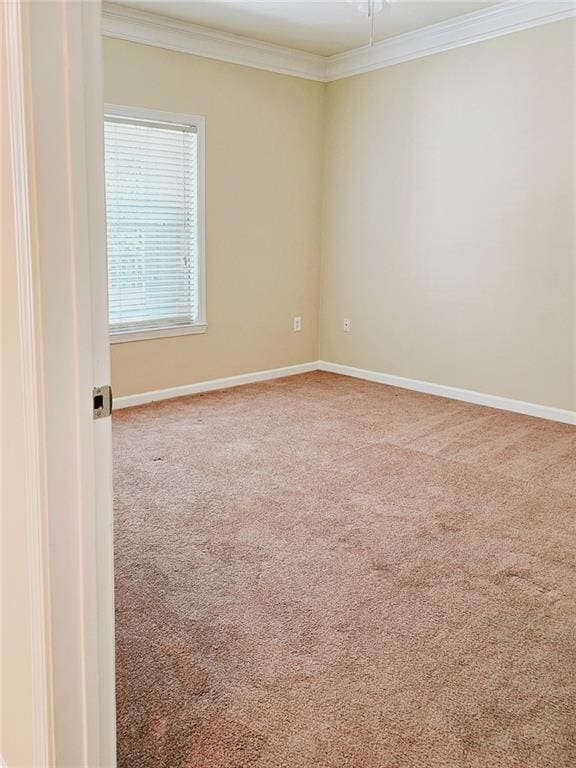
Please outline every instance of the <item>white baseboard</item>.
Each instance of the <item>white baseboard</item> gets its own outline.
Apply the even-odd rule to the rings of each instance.
[[[318,370],[319,366],[318,360],[312,362],[243,374],[211,380],[170,388],[114,398],[114,410],[140,405],[152,402],[205,392],[229,388],[247,384],[300,374]]]
[[[217,390],[320,370],[447,398],[573,425],[576,425],[576,412],[512,399],[454,387],[383,373],[325,361],[314,361],[307,363],[255,372],[200,382],[192,384],[115,398],[114,405],[115,410],[188,395]]]
[[[569,424],[576,425],[576,411],[566,410],[507,398],[449,386],[382,373],[324,361],[318,361],[319,370],[330,372],[411,390],[485,406]]]

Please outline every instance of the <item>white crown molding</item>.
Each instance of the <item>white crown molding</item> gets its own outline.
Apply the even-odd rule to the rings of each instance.
[[[107,36],[213,59],[312,80],[325,81],[326,57],[267,43],[238,35],[226,33],[159,15],[105,2],[103,6],[102,33]]]
[[[328,82],[379,69],[444,51],[576,16],[576,0],[507,0],[502,3],[376,43],[372,48],[365,47],[326,57],[267,43],[242,36],[225,33],[171,18],[110,3],[103,3],[102,33],[107,36],[279,73],[322,82]]]
[[[376,43],[372,48],[364,47],[327,58],[326,81],[332,81],[367,72],[504,35],[572,17],[576,14],[576,2],[572,0],[508,0],[502,3]]]

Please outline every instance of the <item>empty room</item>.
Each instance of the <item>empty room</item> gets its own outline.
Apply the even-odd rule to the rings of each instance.
[[[46,1],[2,3],[2,276],[3,594],[1,766],[34,768],[574,768],[576,758],[576,5],[572,0],[269,0],[124,0],[120,3]]]

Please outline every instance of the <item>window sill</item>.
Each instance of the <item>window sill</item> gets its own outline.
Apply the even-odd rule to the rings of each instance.
[[[178,327],[172,327],[152,329],[143,329],[138,331],[114,332],[110,332],[109,339],[111,344],[139,341],[185,335],[206,333],[207,327],[207,323],[195,323],[197,324]]]

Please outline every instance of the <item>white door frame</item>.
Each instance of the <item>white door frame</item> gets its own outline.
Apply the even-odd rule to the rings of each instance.
[[[17,236],[14,246],[21,277],[17,291],[23,371],[22,397],[28,404],[24,424],[28,438],[28,501],[21,519],[30,547],[30,615],[33,644],[35,715],[28,735],[35,747],[34,767],[115,768],[115,735],[111,435],[110,419],[92,420],[91,387],[110,383],[107,321],[101,68],[100,3],[51,0],[40,3],[2,3],[1,14],[10,97],[8,121],[11,134],[14,217]],[[4,757],[9,767],[13,759],[6,748]]]
[[[2,505],[2,643],[1,726],[0,765],[53,765],[48,608],[45,586],[47,557],[45,537],[45,498],[42,479],[44,456],[42,429],[43,416],[39,384],[39,360],[29,196],[27,129],[24,99],[24,56],[20,7],[15,4],[4,4],[2,8],[0,50],[2,139],[0,143],[2,179],[1,231],[2,263],[1,297],[2,319],[1,397],[2,451],[1,475]],[[9,590],[11,580],[22,586],[20,590]],[[16,689],[21,687],[23,692],[18,699]]]

